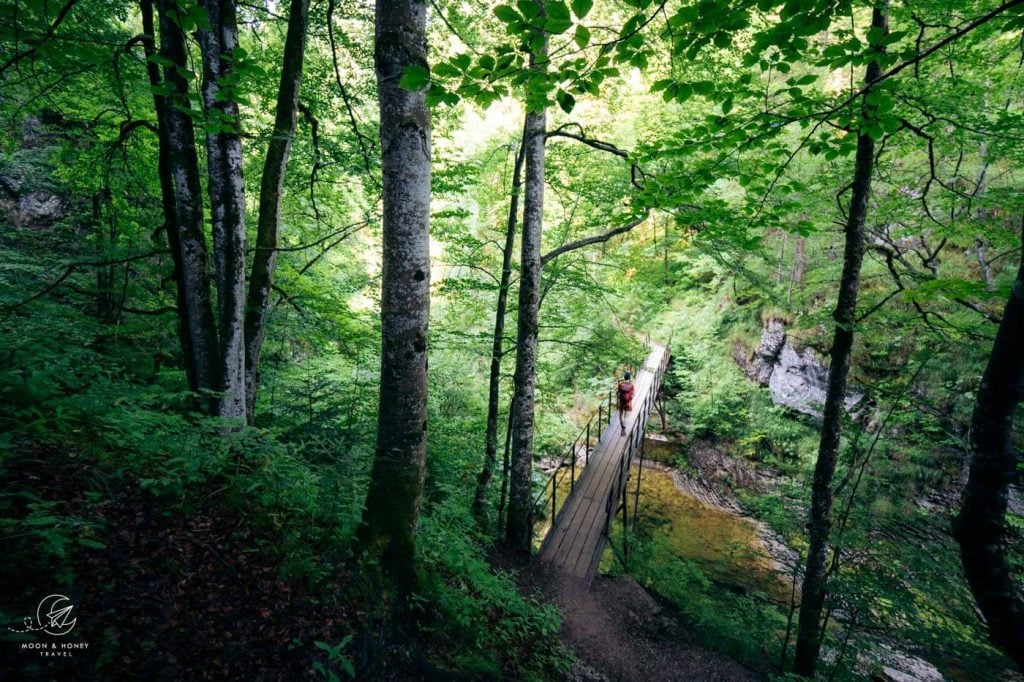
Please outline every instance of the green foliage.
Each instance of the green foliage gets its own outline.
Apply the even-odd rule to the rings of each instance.
[[[334,645],[321,641],[314,642],[315,646],[326,653],[328,662],[315,661],[312,668],[329,682],[339,682],[341,678],[336,671],[340,669],[348,678],[356,679],[356,672],[352,660],[342,652],[349,645],[352,639],[350,634]]]
[[[781,606],[766,600],[764,596],[756,593],[745,594],[733,592],[714,581],[695,562],[682,559],[672,553],[662,538],[649,539],[633,538],[628,572],[642,585],[667,599],[674,605],[702,644],[726,653],[754,669],[762,670],[778,659],[781,634],[785,630],[786,616]]]
[[[551,675],[567,671],[571,660],[556,636],[560,625],[560,615],[554,607],[523,597],[516,586],[514,576],[492,569],[484,557],[482,544],[487,541],[479,532],[467,509],[445,504],[435,508],[422,522],[417,545],[423,583],[421,598],[424,609],[428,605],[435,610],[424,628],[441,648],[443,660],[437,661],[443,669],[464,671],[472,675],[507,676],[519,679],[549,679]]]

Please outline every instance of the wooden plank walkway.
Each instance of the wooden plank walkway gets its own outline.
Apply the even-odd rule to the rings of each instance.
[[[616,412],[590,457],[589,463],[576,483],[574,490],[562,509],[539,552],[539,559],[565,572],[590,581],[595,573],[605,542],[604,528],[607,515],[606,505],[612,487],[617,484],[620,462],[635,428],[644,428],[644,424],[637,424],[642,405],[650,392],[655,379],[655,373],[660,366],[667,351],[665,346],[652,343],[652,350],[634,380],[635,388],[632,411],[626,414],[624,435]]]

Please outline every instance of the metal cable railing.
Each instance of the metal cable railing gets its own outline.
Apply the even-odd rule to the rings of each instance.
[[[538,539],[542,543],[555,524],[561,510],[575,489],[575,484],[588,464],[591,453],[600,443],[605,428],[610,425],[615,406],[615,397],[616,389],[611,389],[598,405],[596,413],[592,413],[591,417],[573,441],[534,499],[532,507],[534,518],[541,518],[550,506],[549,520]],[[566,475],[569,476],[569,493],[559,498],[559,484],[564,484]],[[636,376],[636,368],[643,363],[631,363],[624,368]],[[645,337],[646,346],[650,348],[650,338],[648,333]],[[582,466],[577,466],[580,454],[584,455]]]

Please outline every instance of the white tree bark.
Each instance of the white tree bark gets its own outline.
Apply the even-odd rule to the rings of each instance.
[[[202,5],[207,12],[210,28],[199,32],[204,77],[202,90],[207,119],[207,158],[208,190],[212,214],[213,241],[217,298],[221,382],[218,416],[244,420],[246,416],[244,330],[245,282],[245,203],[239,109],[230,89],[223,85],[236,74],[234,52],[238,46],[235,0],[203,0]]]

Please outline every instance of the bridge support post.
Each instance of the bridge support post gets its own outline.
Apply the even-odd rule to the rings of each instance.
[[[623,523],[622,534],[622,542],[624,559],[628,562],[629,552],[629,548],[627,535],[628,529],[628,494],[627,490],[628,486],[628,462],[627,467],[624,473],[625,479],[622,486],[622,506],[623,510],[622,519]]]
[[[574,492],[575,480],[575,465],[577,454],[578,440],[573,442],[571,452],[571,475],[570,492]]]
[[[638,519],[638,507],[643,465],[644,461],[645,447],[645,437],[640,442],[640,455],[638,467],[638,474],[634,499],[634,507],[632,523],[634,533],[636,530]]]
[[[552,478],[552,494],[551,498],[552,502],[551,517],[551,525],[553,525],[555,521],[555,515],[557,496],[557,475],[558,471],[557,468]]]
[[[590,424],[589,420],[586,427],[586,436],[585,459],[585,464],[589,467],[589,457],[591,449]]]

